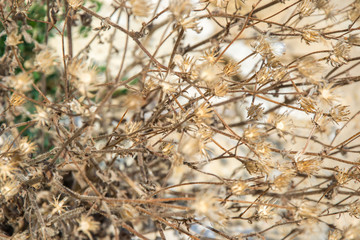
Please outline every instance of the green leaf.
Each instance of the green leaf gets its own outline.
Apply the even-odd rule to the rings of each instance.
[[[115,98],[121,96],[126,95],[128,91],[127,89],[119,89],[121,90],[117,90],[113,93],[112,98]]]
[[[80,37],[84,38],[88,37],[88,36],[91,31],[91,27],[89,26],[90,27],[84,26],[80,26],[79,31]]]

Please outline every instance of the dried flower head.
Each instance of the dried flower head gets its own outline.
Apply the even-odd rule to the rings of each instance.
[[[335,178],[338,184],[341,185],[345,184],[349,179],[350,176],[349,175],[347,171],[344,171],[340,169],[336,169],[338,170],[336,174],[335,173]]]
[[[317,107],[316,103],[312,98],[308,97],[302,97],[299,99],[299,103],[302,108],[308,113],[313,113],[317,111]]]
[[[215,64],[216,62],[217,56],[218,58],[219,52],[214,48],[211,49],[206,51],[205,51],[203,56],[202,57],[203,61],[204,60],[211,65]],[[222,61],[221,59],[217,61],[217,62],[221,62]]]
[[[274,167],[274,165],[271,159],[261,158],[261,159],[249,161],[244,162],[246,169],[250,174],[256,174],[269,175],[271,171]]]
[[[67,0],[67,1],[69,5],[72,9],[76,10],[84,4],[84,0]]]
[[[17,194],[18,194],[21,185],[20,185],[19,181],[15,180],[11,180],[3,183],[3,186],[1,183],[0,191],[1,195],[5,198],[6,201],[8,201]]]
[[[47,49],[46,49],[37,54],[35,60],[36,65],[39,69],[41,71],[47,74],[51,73],[53,71],[53,67],[57,65],[57,62],[56,62],[58,58],[50,51]]]
[[[287,68],[283,67],[279,66],[281,67],[279,67],[272,69],[271,75],[273,80],[276,82],[286,81],[287,80],[288,72]]]
[[[13,93],[10,99],[10,104],[15,107],[16,106],[20,106],[26,102],[26,99],[22,97],[22,96],[17,93]]]
[[[223,225],[226,223],[226,219],[225,210],[216,199],[214,194],[212,193],[202,193],[204,194],[199,194],[194,202],[192,203],[191,208],[195,211],[195,215],[199,218],[201,218],[205,217],[211,221],[211,222]]]
[[[348,12],[347,16],[352,22],[356,21],[359,15],[360,11],[360,2],[358,1],[353,1],[352,6],[352,8]]]
[[[173,63],[180,68],[182,67],[184,61],[184,57],[183,59],[182,55],[178,54],[175,54],[174,58],[173,56]]]
[[[38,106],[35,106],[37,113],[32,114],[31,116],[33,120],[37,121],[37,125],[42,126],[49,126],[50,116],[47,110],[45,110]]]
[[[316,6],[314,2],[315,1],[309,0],[303,0],[299,6],[299,11],[301,15],[301,16],[305,17],[306,16],[310,16],[315,10]]]
[[[323,113],[320,110],[319,112],[315,114],[314,118],[312,120],[316,127],[316,132],[324,133],[328,133],[329,131],[328,124],[332,121],[328,118],[324,117]]]
[[[244,193],[248,188],[248,185],[245,183],[247,182],[239,181],[235,183],[231,186],[231,193],[235,195],[240,195]]]
[[[262,35],[261,35],[259,39],[256,41],[252,43],[252,46],[255,50],[255,52],[260,54],[263,58],[267,58],[270,59],[274,57],[274,54],[272,53],[272,49],[270,44],[268,40],[269,39]]]
[[[0,160],[0,180],[1,178],[4,182],[5,184],[5,180],[13,179],[14,178],[16,173],[19,169],[17,168],[15,163],[11,161],[12,160],[8,157],[1,157]]]
[[[348,121],[349,120],[350,110],[348,110],[348,106],[339,105],[335,105],[337,106],[332,107],[330,111],[331,118],[336,122]]]
[[[314,83],[316,83],[315,79],[316,79],[315,75],[323,69],[319,61],[317,61],[317,59],[310,57],[306,57],[299,62],[298,66],[298,70],[301,76],[305,77]]]
[[[360,43],[360,37],[358,35],[354,34],[350,34],[349,37],[345,38],[346,41],[347,39],[347,43],[351,45],[359,45]]]
[[[285,131],[291,131],[293,126],[293,124],[292,120],[288,115],[287,113],[282,113],[284,114],[274,114],[269,117],[268,121],[270,121],[275,127],[278,131],[278,133],[282,134]]]
[[[190,14],[193,8],[193,6],[190,0],[176,1],[178,0],[171,0],[169,7],[169,9],[177,21],[181,21],[182,19],[187,18]]]
[[[349,58],[349,54],[351,46],[345,42],[341,41],[340,41],[334,46],[333,47],[333,51],[330,55],[328,59],[332,66],[340,66],[346,63],[347,63],[347,59]]]
[[[320,36],[319,32],[312,30],[304,30],[302,34],[302,39],[308,44],[312,43],[313,42],[318,42],[320,37]]]
[[[165,93],[170,94],[176,92],[179,86],[178,79],[176,76],[172,75],[169,75],[165,80],[161,81],[160,85]]]
[[[323,9],[329,7],[329,1],[327,0],[316,0],[318,1],[314,1],[317,9]]]
[[[203,29],[203,28],[199,26],[199,19],[195,17],[187,17],[189,18],[182,19],[179,21],[179,25],[185,30],[190,29],[194,31],[199,34]]]
[[[328,236],[328,240],[341,240],[342,238],[342,232],[340,230],[336,229],[332,231],[329,231]]]
[[[213,116],[212,109],[207,103],[204,103],[197,107],[194,112],[196,119],[197,122],[207,122],[211,121],[211,120]]]
[[[220,83],[215,85],[214,91],[213,91],[215,96],[219,97],[223,97],[227,95],[229,88],[228,90],[228,85],[225,81],[221,81]]]
[[[332,84],[326,85],[319,89],[320,95],[320,100],[325,103],[329,104],[331,106],[336,102],[338,101],[339,97],[333,93],[335,89]]]
[[[205,82],[208,87],[213,88],[215,87],[220,80],[220,76],[219,75],[221,72],[215,67],[208,64],[204,64],[200,66],[200,70],[199,79]]]
[[[275,211],[275,207],[273,206],[272,205],[273,201],[271,200],[269,200],[261,204],[257,207],[255,215],[256,219],[261,219],[266,220],[271,219],[273,218],[275,214],[274,209]]]
[[[247,108],[248,114],[247,112],[247,117],[251,120],[259,120],[263,118],[264,107],[263,109],[262,104],[262,103],[258,104],[251,104],[251,106]]]
[[[187,136],[183,137],[179,143],[178,148],[179,153],[183,155],[184,157],[189,158],[193,158],[199,153],[205,157],[208,158],[208,153],[209,149],[207,148],[206,143],[207,139],[202,139],[201,136],[193,137],[186,135]]]
[[[271,72],[270,69],[267,67],[262,67],[256,74],[257,83],[261,84],[262,85],[267,83],[271,81],[271,74],[270,76]]]
[[[95,66],[88,67],[85,62],[81,59],[74,59],[67,65],[69,74],[73,77],[73,81],[75,85],[83,97],[84,96],[93,97],[94,95],[90,91],[94,91],[98,89],[95,85],[97,84],[97,72]]]
[[[174,144],[170,143],[165,143],[161,146],[161,150],[164,155],[169,155],[173,152]]]
[[[315,174],[320,168],[322,161],[316,158],[312,158],[314,159],[296,159],[296,167],[299,172],[305,174],[310,175],[308,176]]]
[[[230,62],[228,63],[224,66],[223,71],[222,69],[224,75],[230,77],[235,75],[238,74],[238,71],[240,67],[237,63],[233,62]]]
[[[26,92],[31,90],[32,80],[32,79],[31,75],[25,72],[24,72],[17,74],[17,75],[5,78],[11,87],[20,92]]]
[[[354,216],[356,218],[360,218],[360,204],[359,202],[356,202],[352,203],[349,207],[348,212],[349,210],[349,215],[352,216]]]
[[[19,149],[21,153],[22,154],[26,155],[32,153],[34,153],[36,149],[36,144],[33,142],[29,141],[28,137],[25,137],[21,138],[21,139],[19,143]]]
[[[264,142],[260,142],[255,145],[255,151],[260,157],[265,158],[265,159],[270,158],[271,154],[271,144],[269,143]]]
[[[223,8],[227,6],[230,0],[209,0],[209,2],[217,6],[218,7]]]
[[[344,231],[343,235],[341,239],[354,240],[358,240],[360,235],[360,225],[351,225],[347,227],[344,230]]]
[[[214,133],[212,129],[205,123],[201,122],[200,124],[197,124],[197,128],[198,128],[197,132],[199,136],[203,139],[209,139],[213,137]]]
[[[130,134],[134,133],[139,130],[142,125],[142,122],[136,122],[130,121],[132,122],[127,122],[125,125],[125,130],[126,134],[130,135]]]
[[[316,218],[320,211],[319,206],[313,205],[314,204],[310,205],[309,203],[301,203],[296,212],[296,216],[300,218]]]
[[[284,188],[288,188],[295,175],[295,173],[293,169],[287,168],[288,169],[283,169],[285,170],[284,173],[283,173],[279,175],[274,179],[273,186],[274,189],[280,190]]]
[[[130,0],[131,8],[133,15],[137,17],[147,17],[151,14],[152,8],[153,5],[149,1],[145,0]]]
[[[129,204],[123,204],[120,209],[120,213],[123,219],[126,220],[132,220],[138,217],[139,216],[139,212],[134,207]]]
[[[50,202],[50,203],[53,207],[53,209],[50,215],[52,216],[53,215],[56,213],[59,215],[67,211],[66,210],[67,205],[65,204],[68,198],[66,197],[60,201],[60,194],[57,198],[53,197],[53,201]]]
[[[194,57],[186,55],[183,57],[180,55],[178,54],[174,56],[174,62],[181,70],[181,71],[185,72],[189,72],[192,68],[195,63],[194,58]]]
[[[24,42],[21,41],[22,36],[17,33],[19,32],[15,31],[11,31],[7,37],[5,44],[8,46],[15,46]]]
[[[100,223],[94,220],[92,216],[90,216],[82,215],[80,219],[77,220],[79,224],[79,226],[77,229],[78,232],[81,232],[80,231],[87,235],[87,237],[91,240],[93,240],[91,233],[95,233],[99,231],[100,229]]]
[[[254,143],[259,141],[264,134],[256,125],[251,125],[253,126],[249,126],[244,130],[244,134],[243,135],[246,140]]]

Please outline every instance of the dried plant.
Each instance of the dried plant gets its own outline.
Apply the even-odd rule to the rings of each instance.
[[[28,0],[0,0],[0,209],[0,239],[310,239],[360,239],[359,217],[360,159],[359,90],[360,0],[152,0],[116,0],[110,1],[88,0]]]

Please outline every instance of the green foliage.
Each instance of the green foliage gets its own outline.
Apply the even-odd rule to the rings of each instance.
[[[105,73],[106,70],[106,66],[97,66],[97,69],[99,73]]]
[[[3,56],[5,52],[5,46],[6,36],[2,36],[1,38],[0,36],[0,56]],[[2,26],[0,24],[0,32],[2,32],[4,30]]]
[[[120,89],[118,90],[117,90],[113,93],[112,98],[114,98],[125,95],[127,94],[129,90],[127,89]],[[139,82],[139,78],[135,78],[134,80],[129,83],[129,85],[135,85]],[[129,78],[123,78],[122,81],[125,81]]]
[[[79,31],[80,37],[83,38],[89,37],[88,36],[91,31],[92,30],[90,26],[80,26]]]
[[[114,98],[125,95],[129,92],[128,91],[127,89],[119,89],[121,90],[117,90],[113,93],[112,98]]]
[[[96,7],[95,11],[98,12],[99,12],[103,4],[103,3],[97,0],[90,0],[90,2],[96,5]]]
[[[36,41],[40,43],[44,43],[47,30],[46,28],[46,24],[41,22],[35,21],[27,21],[28,25],[32,27],[32,30],[27,31],[29,32],[29,33]],[[28,13],[28,17],[32,19],[42,20],[46,20],[47,12],[46,7],[44,4],[34,3],[31,8],[30,8]]]

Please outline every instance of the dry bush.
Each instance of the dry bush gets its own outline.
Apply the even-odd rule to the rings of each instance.
[[[360,239],[359,164],[359,99],[356,91],[359,87],[359,36],[360,1],[302,0],[203,0],[199,1],[181,0],[118,0],[100,2],[95,0],[16,1],[0,0],[0,35],[0,89],[0,136],[0,238],[5,239],[310,239]]]

